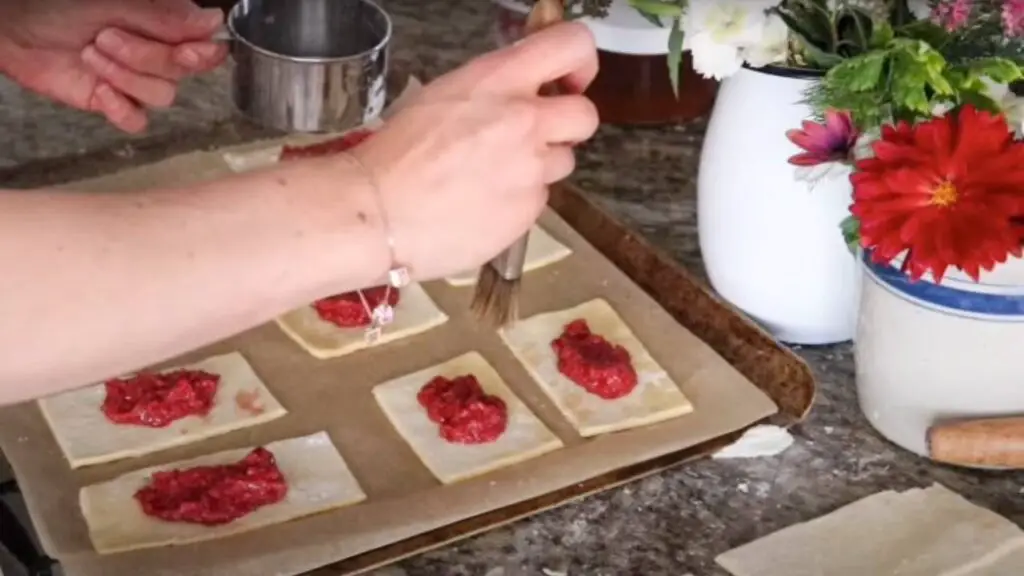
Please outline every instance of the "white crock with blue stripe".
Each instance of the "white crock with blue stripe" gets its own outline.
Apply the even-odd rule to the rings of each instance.
[[[928,276],[914,283],[899,270],[901,259],[887,265],[872,263],[864,253],[861,300],[855,345],[857,385],[860,405],[868,420],[882,435],[905,449],[927,456],[926,430],[939,419],[1024,415],[1024,260],[1014,258],[983,275],[977,283],[958,270],[950,271],[938,285]]]

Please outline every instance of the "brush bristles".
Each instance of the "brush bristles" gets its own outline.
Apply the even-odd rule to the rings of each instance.
[[[481,320],[488,321],[499,327],[510,325],[518,319],[518,302],[519,280],[508,280],[502,277],[493,266],[483,265],[479,273],[471,306],[471,311]]]

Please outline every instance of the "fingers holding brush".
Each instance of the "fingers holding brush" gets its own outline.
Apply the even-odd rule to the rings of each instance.
[[[472,97],[496,97],[503,98],[536,96],[546,84],[557,84],[560,93],[580,94],[592,83],[598,72],[598,59],[596,45],[592,34],[585,25],[574,22],[553,25],[525,38],[518,43],[477,57],[458,69],[436,80],[433,84],[431,96],[435,98],[449,98],[467,95],[467,86]]]
[[[544,170],[543,176],[545,184],[549,185],[563,180],[572,174],[576,165],[575,154],[572,147],[564,144],[550,146],[544,154],[543,162]]]
[[[590,139],[597,130],[600,122],[598,112],[594,104],[588,98],[578,95],[562,95],[558,96],[536,97],[534,101],[534,113],[536,136],[538,141],[550,144],[576,144]]]
[[[577,22],[566,22],[544,28],[516,44],[507,48],[507,64],[498,69],[493,80],[498,86],[505,86],[507,90],[523,94],[536,94],[545,84],[556,83],[562,93],[580,94],[592,83],[598,72],[597,49],[593,35],[585,25]]]

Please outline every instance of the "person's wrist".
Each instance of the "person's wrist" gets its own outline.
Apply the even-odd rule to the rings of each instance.
[[[388,267],[385,279],[388,283],[398,287],[404,286],[411,280],[412,270],[410,262],[406,259],[395,224],[391,217],[391,207],[382,185],[383,181],[376,165],[368,161],[355,150],[342,154],[350,164],[355,166],[358,172],[364,179],[366,186],[359,189],[369,191],[369,199],[374,209],[370,218],[373,226],[378,232],[387,250]]]
[[[371,184],[357,168],[335,158],[286,161],[263,173],[263,179],[269,185],[280,187],[291,200],[300,221],[296,223],[295,255],[302,278],[301,282],[309,291],[306,297],[313,299],[379,284],[385,280],[389,264],[389,254],[385,236],[377,222]]]
[[[387,282],[389,270],[394,267],[394,258],[393,239],[385,208],[382,203],[379,188],[373,174],[360,162],[350,155],[342,154],[342,158],[324,158],[325,169],[333,171],[333,182],[339,184],[333,193],[337,213],[341,215],[339,225],[343,227],[353,225],[353,235],[361,239],[359,243],[364,247],[364,251],[371,275],[370,284],[377,285]]]

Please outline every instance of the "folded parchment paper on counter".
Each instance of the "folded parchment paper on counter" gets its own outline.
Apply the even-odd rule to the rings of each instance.
[[[940,484],[924,489],[913,489],[900,493],[892,491],[881,492],[841,508],[825,516],[787,528],[723,554],[715,560],[736,576],[1019,576],[1024,573],[1024,532],[1010,521],[990,511],[975,505]]]
[[[289,414],[273,422],[143,457],[71,471],[34,403],[0,408],[0,445],[15,470],[45,551],[60,561],[67,576],[221,576],[293,575],[304,572],[484,513],[527,501],[597,476],[698,444],[749,425],[778,411],[771,399],[684,327],[558,216],[549,210],[539,223],[574,253],[558,264],[530,273],[522,283],[521,303],[523,316],[570,307],[598,297],[608,300],[693,403],[695,412],[663,423],[586,440],[580,437],[492,330],[474,320],[468,308],[472,290],[453,287],[442,281],[426,283],[425,290],[450,317],[447,323],[424,334],[331,360],[316,360],[270,323],[163,364],[174,365],[237,349],[245,356]],[[369,498],[360,504],[235,536],[187,546],[159,548],[104,556],[95,554],[77,504],[80,487],[110,479],[130,471],[225,450],[309,434],[326,429]],[[484,355],[513,390],[564,442],[565,448],[483,476],[447,486],[440,484],[423,466],[376,405],[370,390],[376,384],[441,362],[473,349]],[[69,185],[80,190],[128,190],[165,186],[231,174],[222,150],[184,154],[164,161]],[[281,146],[281,140],[260,142],[257,146]]]

